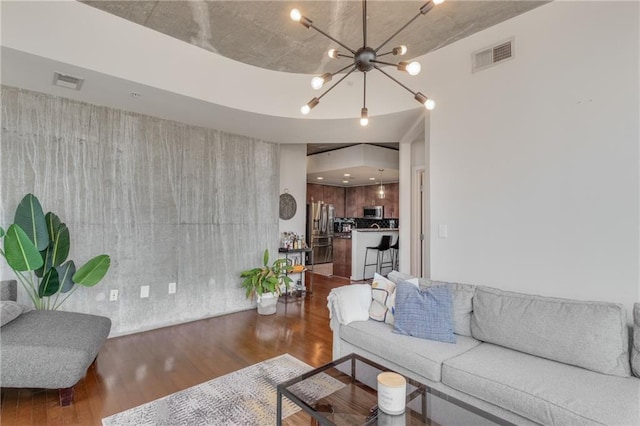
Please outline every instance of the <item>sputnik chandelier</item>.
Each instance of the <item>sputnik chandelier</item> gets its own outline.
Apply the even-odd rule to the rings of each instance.
[[[365,127],[368,123],[368,110],[366,106],[366,93],[367,89],[366,82],[367,73],[374,68],[414,95],[414,98],[428,110],[432,110],[435,106],[435,102],[420,92],[415,92],[382,69],[378,65],[390,65],[413,76],[418,74],[421,69],[420,63],[415,61],[411,62],[402,61],[396,64],[380,61],[378,58],[388,55],[401,56],[407,54],[407,47],[403,45],[394,48],[390,51],[383,53],[379,53],[384,46],[419,17],[426,14],[435,6],[443,2],[445,0],[430,0],[421,7],[418,13],[389,37],[375,49],[367,46],[367,0],[362,0],[363,46],[356,50],[352,49],[315,26],[311,20],[301,14],[298,9],[292,9],[290,13],[291,19],[300,23],[308,29],[312,28],[350,52],[352,54],[344,54],[335,49],[329,49],[328,56],[333,59],[351,58],[354,62],[333,73],[327,73],[314,77],[311,81],[312,88],[316,90],[320,89],[336,75],[350,68],[350,70],[335,83],[319,96],[314,98],[301,108],[301,112],[306,115],[316,106],[324,96],[356,70],[362,72],[364,85],[363,104],[361,111],[360,124]]]

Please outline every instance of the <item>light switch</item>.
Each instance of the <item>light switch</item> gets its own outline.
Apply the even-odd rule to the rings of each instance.
[[[448,229],[446,224],[440,224],[439,227],[438,232],[439,230],[438,234],[440,238],[445,238],[445,240],[448,236]]]
[[[147,285],[140,287],[140,298],[148,298],[149,296],[149,286]]]

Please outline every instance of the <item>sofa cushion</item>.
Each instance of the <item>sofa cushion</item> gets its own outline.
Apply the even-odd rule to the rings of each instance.
[[[455,389],[504,408],[541,424],[550,425],[578,425],[597,424],[640,425],[640,380],[633,378],[624,378],[602,374],[486,343],[455,358],[447,360],[443,363],[442,382]]]
[[[633,372],[635,376],[640,377],[640,303],[634,303],[633,314],[634,321],[633,328],[633,345],[631,355],[631,365]]]
[[[449,287],[443,286],[421,289],[409,282],[402,282],[397,285],[395,319],[393,332],[410,336],[455,344],[456,338],[454,334],[452,293]]]
[[[369,310],[369,315],[372,320],[383,322],[393,325],[394,321],[395,301],[395,296],[396,284],[375,272],[371,286],[372,300]]]
[[[0,302],[0,326],[4,326],[17,318],[23,313],[23,309],[21,305],[13,301],[4,300]]]
[[[485,287],[478,287],[473,300],[474,308],[471,324],[473,337],[479,340],[511,348],[523,352],[599,372],[628,378],[630,372],[628,333],[624,306],[620,304],[601,302],[589,302],[529,295],[511,292]]]
[[[459,336],[456,344],[443,343],[431,340],[418,339],[408,336],[392,333],[392,326],[387,324],[373,321],[364,321],[362,322],[354,322],[348,325],[340,327],[340,335],[341,339],[366,351],[373,353],[390,362],[399,365],[421,376],[433,381],[439,382],[441,377],[441,366],[443,361],[461,354],[480,344],[477,340],[469,337]]]
[[[72,312],[35,310],[22,314],[19,319],[2,327],[2,336],[0,374],[2,378],[2,386],[10,387],[57,388],[65,388],[73,386],[83,377],[109,333],[111,325],[110,319],[105,317]]]

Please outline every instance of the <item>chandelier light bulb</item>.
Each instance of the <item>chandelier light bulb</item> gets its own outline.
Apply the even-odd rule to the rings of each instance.
[[[290,13],[290,17],[293,21],[300,22],[302,16],[301,12],[297,9],[292,9]]]
[[[327,82],[331,81],[332,79],[332,74],[330,73],[326,73],[319,76],[313,77],[311,81],[311,85],[313,89],[318,90]]]
[[[361,126],[367,126],[369,121],[368,118],[368,109],[364,107],[363,107],[361,111],[361,115],[360,122]]]
[[[433,3],[436,5],[438,5],[444,2],[444,0],[433,0]]]
[[[337,49],[330,49],[327,54],[329,58],[336,59],[338,57],[338,53]]]
[[[324,83],[324,79],[322,77],[318,76],[314,77],[313,77],[311,81],[311,85],[313,89],[318,90],[322,87]]]
[[[305,105],[301,107],[301,110],[302,114],[307,115],[319,102],[319,98],[315,97]]]
[[[407,46],[403,45],[401,45],[399,46],[394,48],[392,52],[394,54],[392,55],[400,56],[405,55],[407,52]]]
[[[418,61],[413,61],[406,66],[406,70],[410,75],[414,76],[420,73],[421,69],[421,65]]]
[[[414,97],[418,102],[424,105],[427,110],[433,110],[435,107],[435,101],[426,97],[425,95],[419,92],[417,92]]]

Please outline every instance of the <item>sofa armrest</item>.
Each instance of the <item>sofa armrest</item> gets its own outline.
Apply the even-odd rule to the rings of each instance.
[[[327,297],[330,320],[330,327],[333,333],[333,342],[332,349],[333,359],[340,358],[340,327],[354,321],[365,321],[369,319],[369,309],[372,301],[371,292],[371,286],[367,284],[353,284],[333,289]]]
[[[6,281],[0,281],[0,300],[5,301],[17,301],[17,280],[8,280]]]

